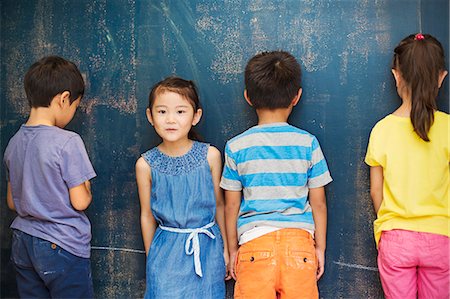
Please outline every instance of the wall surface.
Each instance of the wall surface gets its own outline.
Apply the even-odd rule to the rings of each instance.
[[[320,296],[324,298],[381,298],[382,294],[376,266],[376,251],[372,232],[373,210],[369,194],[368,168],[363,162],[370,130],[377,120],[394,110],[399,104],[390,70],[393,48],[406,35],[420,31],[437,36],[449,54],[449,0],[412,1],[302,0],[279,1],[267,0],[193,0],[187,1],[125,0],[36,0],[30,1],[2,0],[0,4],[1,17],[0,144],[2,155],[9,139],[26,119],[28,108],[22,84],[23,76],[30,64],[45,55],[54,54],[63,56],[79,65],[87,84],[87,92],[74,120],[67,128],[81,134],[98,175],[92,182],[94,200],[87,212],[93,226],[92,261],[96,298],[142,298],[145,286],[145,259],[139,222],[139,206],[133,166],[140,153],[158,144],[158,139],[145,117],[148,93],[154,83],[173,73],[194,80],[198,85],[205,114],[198,130],[206,140],[222,150],[226,140],[255,124],[256,115],[243,99],[243,70],[248,59],[259,51],[281,49],[292,52],[303,66],[303,97],[289,119],[292,124],[307,130],[317,136],[325,153],[334,181],[327,188],[329,218],[325,276],[319,282]],[[0,185],[1,297],[17,297],[12,265],[9,261],[11,241],[10,224],[15,215],[6,206],[6,179],[2,164]],[[439,96],[439,109],[448,112],[449,87],[447,78]]]

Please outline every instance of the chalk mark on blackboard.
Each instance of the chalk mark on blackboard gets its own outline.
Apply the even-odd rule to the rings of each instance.
[[[125,248],[110,247],[98,246],[91,246],[91,249],[96,250],[103,250],[116,251],[120,251],[134,253],[145,254],[145,251],[141,250]]]
[[[338,265],[353,268],[366,270],[373,271],[378,271],[378,269],[377,267],[373,267],[365,266],[357,264],[350,264],[341,262],[333,261],[333,263]]]

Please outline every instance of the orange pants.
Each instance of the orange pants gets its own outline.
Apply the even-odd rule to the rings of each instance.
[[[235,268],[237,279],[235,286],[234,298],[271,299],[278,298],[283,299],[296,298],[318,298],[318,291],[316,278],[317,268],[317,261],[315,253],[314,241],[311,235],[307,231],[300,229],[282,229],[277,231],[267,234],[243,244],[239,249],[235,264]]]

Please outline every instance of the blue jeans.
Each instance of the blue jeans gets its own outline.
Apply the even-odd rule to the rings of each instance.
[[[27,234],[18,230],[13,230],[13,235],[11,259],[15,267],[18,292],[21,298],[93,298],[93,287],[90,263],[90,259],[78,257],[70,253],[53,243]]]

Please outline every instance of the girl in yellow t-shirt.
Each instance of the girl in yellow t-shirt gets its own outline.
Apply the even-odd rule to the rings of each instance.
[[[438,92],[446,76],[444,51],[440,42],[431,35],[418,33],[404,38],[395,49],[392,70],[396,83],[398,93],[402,100],[401,106],[376,124],[371,133],[365,161],[370,167],[370,183],[371,195],[377,216],[374,225],[375,238],[378,246],[378,264],[382,285],[386,298],[443,298],[450,298],[450,217],[449,194],[450,184],[449,171],[450,153],[449,139],[450,115],[436,110],[436,100]]]

